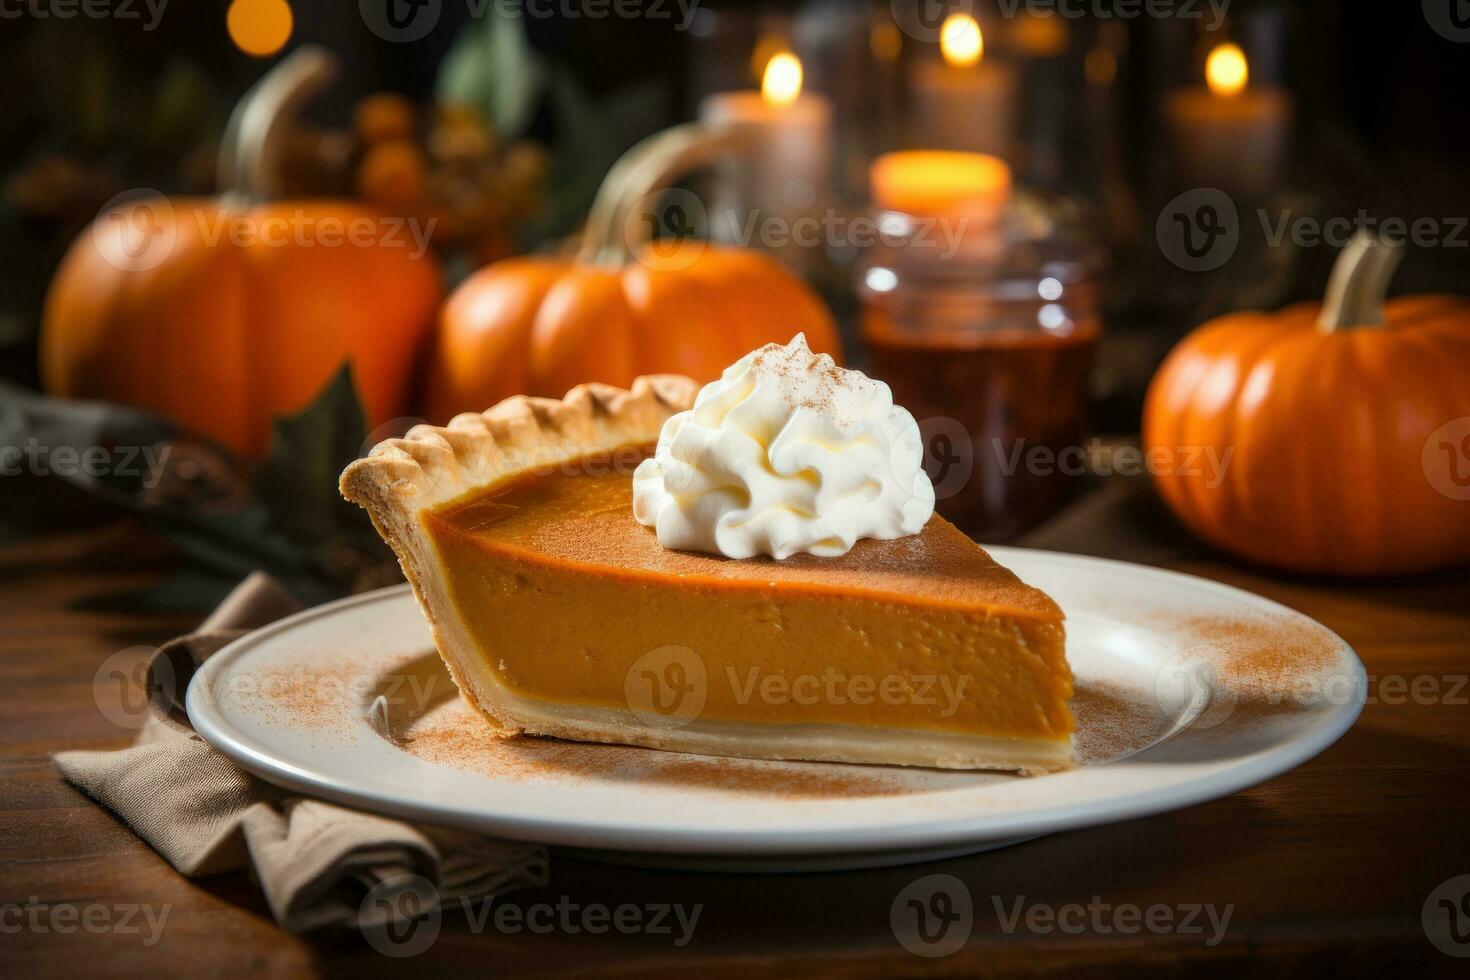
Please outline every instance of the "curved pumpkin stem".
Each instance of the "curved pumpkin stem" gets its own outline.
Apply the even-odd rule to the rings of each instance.
[[[297,49],[273,67],[243,97],[232,112],[220,147],[218,163],[218,182],[222,196],[229,201],[243,203],[279,197],[283,190],[280,180],[280,161],[283,154],[283,135],[298,110],[333,80],[337,72],[337,61],[331,53],[319,46],[309,45]]]
[[[638,242],[629,240],[625,230],[630,210],[648,195],[667,187],[682,177],[723,157],[740,152],[754,143],[750,130],[737,127],[715,127],[700,123],[686,123],[646,138],[628,150],[609,171],[601,185],[589,214],[577,258],[579,262],[619,266],[628,261]]]
[[[1330,332],[1357,327],[1380,327],[1385,324],[1383,306],[1389,283],[1402,257],[1402,246],[1382,240],[1367,232],[1359,232],[1339,255],[1332,271],[1318,324],[1323,331]]]

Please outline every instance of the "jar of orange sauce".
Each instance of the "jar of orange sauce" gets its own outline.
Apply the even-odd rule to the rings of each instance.
[[[896,402],[914,414],[926,439],[926,466],[935,485],[938,510],[971,535],[989,542],[1012,539],[1054,512],[1079,488],[1079,465],[1086,440],[1089,380],[1100,330],[1098,289],[1086,251],[1050,210],[1012,192],[1009,169],[998,158],[968,153],[913,151],[880,156],[870,172],[879,235],[860,265],[861,332],[869,359],[869,374],[890,384]]]

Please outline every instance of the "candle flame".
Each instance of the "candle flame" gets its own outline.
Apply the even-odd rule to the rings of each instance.
[[[972,67],[980,61],[984,52],[983,36],[978,21],[968,13],[958,12],[949,15],[942,24],[940,34],[940,48],[946,63],[953,67]]]
[[[1245,54],[1237,44],[1226,43],[1216,46],[1210,53],[1206,62],[1206,78],[1209,89],[1217,95],[1228,97],[1238,95],[1247,85],[1249,78],[1249,68]]]
[[[762,79],[761,91],[763,100],[768,104],[780,106],[793,104],[800,95],[803,83],[803,69],[799,59],[789,52],[782,52],[773,56],[766,65]]]

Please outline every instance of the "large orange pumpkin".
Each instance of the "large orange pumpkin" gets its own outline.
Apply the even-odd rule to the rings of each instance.
[[[559,397],[578,383],[594,381],[626,386],[639,374],[672,372],[707,381],[751,349],[772,342],[784,343],[803,330],[812,349],[841,358],[839,341],[831,315],[813,290],[770,258],[752,250],[714,246],[694,238],[648,246],[637,241],[642,207],[656,190],[689,168],[739,141],[692,127],[679,127],[636,147],[610,172],[592,211],[576,258],[520,257],[495,263],[475,273],[455,290],[443,309],[431,350],[426,389],[426,415],[440,424],[459,412],[476,411],[519,393]]]
[[[270,192],[272,161],[290,110],[331,76],[332,62],[320,49],[302,48],[279,64],[240,104],[223,152],[221,182],[244,181],[217,200],[142,198],[105,213],[74,243],[53,280],[44,313],[40,355],[44,385],[53,395],[128,403],[173,419],[250,456],[266,450],[273,417],[298,411],[316,395],[345,360],[350,362],[366,410],[373,422],[405,414],[414,364],[443,292],[437,262],[414,241],[405,224],[350,202],[308,200],[256,203]]]
[[[1470,560],[1470,300],[1445,296],[1418,296],[1382,301],[1399,249],[1360,237],[1340,257],[1324,304],[1300,304],[1275,313],[1243,312],[1224,317],[1197,329],[1171,353],[1152,382],[1145,406],[1143,433],[1158,488],[1171,509],[1201,538],[1245,558],[1287,570],[1346,575],[1409,573]]]

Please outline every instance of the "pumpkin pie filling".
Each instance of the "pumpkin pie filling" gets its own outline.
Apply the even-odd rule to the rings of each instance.
[[[692,651],[704,669],[701,721],[914,729],[1067,742],[1072,726],[1061,612],[1043,593],[1025,585],[949,524],[936,516],[916,535],[890,540],[863,539],[840,558],[734,559],[662,548],[652,531],[633,520],[631,473],[574,461],[549,472],[522,474],[420,514],[446,575],[449,595],[482,660],[501,686],[524,700],[614,710],[627,709],[627,679],[649,653],[671,646]]]

